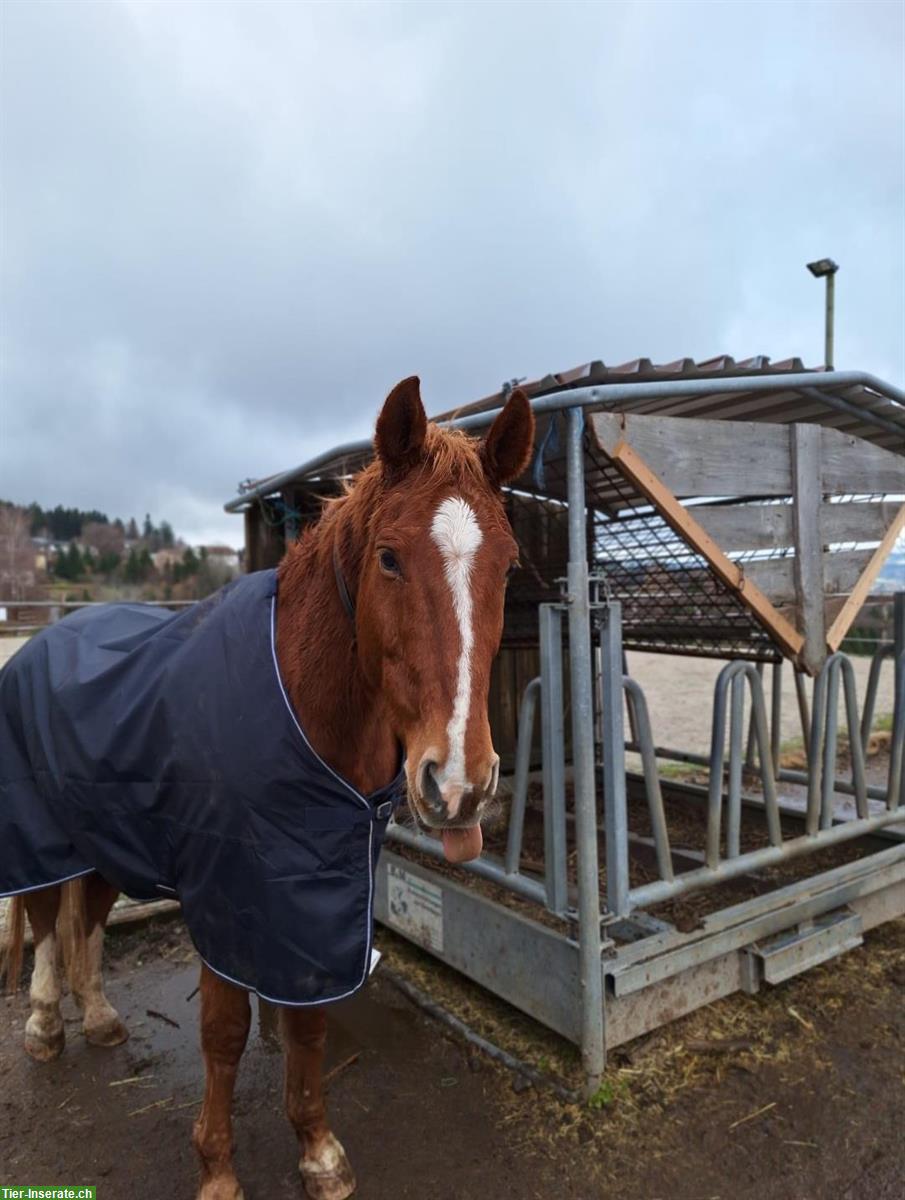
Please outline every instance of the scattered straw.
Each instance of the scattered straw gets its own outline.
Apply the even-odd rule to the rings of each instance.
[[[360,1052],[355,1052],[347,1058],[327,1072],[322,1079],[322,1086],[324,1086],[330,1081],[356,1062],[360,1056]]]
[[[777,1102],[775,1101],[766,1105],[731,1124],[728,1128],[731,1131],[742,1125],[759,1117],[777,1106]]]
[[[135,1110],[130,1111],[126,1116],[133,1117],[151,1110],[162,1107],[168,1104],[173,1100],[172,1095],[163,1099],[158,1100]]]
[[[800,1015],[794,1007],[788,1006],[787,1010],[789,1014],[803,1026],[811,1032],[815,1032],[815,1027],[810,1021]]]

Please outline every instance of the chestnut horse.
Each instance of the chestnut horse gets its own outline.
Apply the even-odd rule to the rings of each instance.
[[[496,788],[499,762],[492,745],[487,709],[491,665],[502,635],[505,583],[518,552],[504,510],[500,487],[526,469],[533,447],[534,419],[525,394],[515,391],[482,442],[427,423],[417,378],[409,378],[390,392],[376,424],[374,460],[286,554],[278,569],[276,662],[297,720],[321,759],[366,796],[393,779],[403,750],[410,808],[423,826],[440,831],[447,859],[464,862],[482,850],[480,820]],[[102,991],[101,959],[104,924],[117,893],[99,875],[14,896],[6,963],[13,983],[20,972],[25,909],[33,929],[35,953],[25,1047],[39,1062],[56,1058],[64,1046],[57,940],[61,943],[73,993],[82,1009],[85,1038],[94,1045],[113,1046],[125,1041],[128,1032]],[[206,1072],[205,1094],[192,1139],[202,1162],[199,1200],[236,1200],[243,1195],[232,1165],[231,1103],[238,1067],[250,1026],[250,994],[201,965],[201,1040]],[[355,1181],[344,1151],[327,1124],[322,1084],[326,1031],[325,1009],[287,1006],[280,1010],[285,1053],[285,1104],[299,1141],[301,1177],[311,1200],[342,1200],[354,1191]]]

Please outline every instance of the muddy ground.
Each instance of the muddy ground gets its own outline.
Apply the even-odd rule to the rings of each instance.
[[[774,990],[728,998],[616,1053],[596,1107],[567,1103],[524,1084],[427,1018],[398,991],[379,967],[365,993],[332,1009],[330,1065],[344,1065],[329,1086],[332,1119],[358,1174],[360,1200],[469,1200],[619,1197],[628,1200],[899,1200],[905,1190],[902,1154],[905,922],[869,934],[864,947]],[[46,1067],[31,1063],[20,1048],[27,1003],[23,994],[0,1001],[0,1183],[94,1183],[102,1200],[193,1197],[197,1170],[189,1138],[201,1091],[195,956],[177,919],[135,931],[110,933],[108,991],[133,1031],[128,1044],[110,1051],[89,1047],[80,1036],[70,997],[65,999],[68,1044],[62,1059]],[[282,1116],[280,1053],[254,1031],[243,1063],[235,1107],[238,1169],[248,1200],[302,1196],[291,1129]],[[379,939],[390,966],[416,980],[495,1039],[571,1086],[579,1080],[575,1049],[382,930]]]

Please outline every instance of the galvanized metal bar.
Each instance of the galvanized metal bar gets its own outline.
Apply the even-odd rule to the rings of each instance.
[[[799,712],[803,741],[807,747],[809,739],[811,726],[805,674],[793,666],[793,675],[796,691],[796,696]]]
[[[852,402],[841,396],[828,393],[813,387],[797,389],[800,394],[819,403],[827,405],[842,413],[856,418],[860,421],[864,421],[866,415],[865,411]],[[869,423],[886,432],[902,437],[902,429],[894,422],[885,418],[882,414],[872,413]]]
[[[816,838],[807,835],[785,841],[782,845],[763,847],[731,859],[724,859],[715,869],[708,866],[681,874],[672,882],[660,880],[631,890],[630,899],[633,907],[645,908],[697,888],[711,886],[754,871],[813,852],[817,847],[822,848],[850,841],[905,820],[905,805],[868,818],[842,822],[818,834],[819,842],[815,845]]]
[[[641,382],[630,384],[611,384],[564,389],[531,400],[532,409],[538,414],[593,405],[614,405],[623,401],[692,396],[718,395],[742,392],[775,392],[812,387],[815,379],[811,373],[791,373],[787,375],[738,376],[730,378]],[[371,450],[373,440],[369,437],[355,440],[323,452],[294,468],[266,478],[228,501],[224,507],[226,511],[239,511],[254,501],[280,491],[283,486],[302,477],[314,475],[319,469],[342,457],[354,458]],[[865,372],[853,371],[825,372],[820,379],[821,388],[864,386],[905,408],[905,392]],[[475,431],[489,426],[501,410],[495,409],[460,417],[443,425]],[[854,407],[859,420],[888,432],[891,423],[867,410]],[[822,392],[820,399],[834,404]]]
[[[662,746],[654,745],[654,753],[657,758],[708,767],[711,761],[709,756]],[[774,774],[774,780],[804,785],[808,784],[810,778],[809,773],[786,768],[782,768]],[[867,794],[870,799],[886,801],[887,791],[885,786],[867,784]],[[851,784],[843,779],[836,779],[835,784],[835,791],[847,795],[854,795],[855,791]],[[640,753],[640,746],[636,743],[626,743],[626,750]],[[798,815],[796,810],[788,810],[794,815]],[[682,787],[692,786],[687,784]]]
[[[629,703],[627,707],[630,734],[632,742],[636,743],[640,741],[636,720],[635,708],[633,704]],[[627,652],[623,650],[623,673],[624,679],[631,679],[628,665]],[[641,691],[642,702],[646,708],[646,700]]]
[[[752,712],[760,764],[760,773],[763,791],[765,813],[769,838],[771,846],[780,846],[783,840],[776,782],[776,772],[774,767],[772,750],[769,745],[765,702],[761,677],[751,669],[751,664],[741,663],[739,669],[747,675],[751,691]]]
[[[623,685],[627,701],[631,727],[636,730],[635,743],[641,756],[645,787],[660,878],[671,880],[674,876],[668,831],[648,708],[643,690],[638,682],[627,675],[623,676]]]
[[[795,553],[793,564],[796,603],[805,639],[798,658],[812,674],[819,669],[826,657],[827,651],[824,604],[823,548],[820,525],[822,499],[821,488],[821,468],[822,462],[821,429],[818,425],[794,423],[790,429],[790,450],[792,466],[793,518]]]
[[[890,872],[899,879],[905,874],[905,846],[898,844],[866,857],[858,858],[821,873],[817,887],[813,877],[807,877],[703,916],[700,926],[687,933],[674,930],[670,933],[619,948],[617,957],[620,965],[628,965],[651,960],[653,956],[691,953],[693,958],[684,960],[682,968],[700,960],[695,956],[700,943],[714,934],[726,933],[755,921],[776,916],[804,899],[824,896],[829,893],[829,909],[845,902],[848,897],[833,904],[834,889],[837,885]],[[751,940],[763,931],[757,928]],[[733,949],[723,943],[719,949]],[[828,910],[821,907],[811,913]],[[788,925],[794,926],[797,922],[793,919]]]
[[[806,816],[806,831],[809,836],[816,835],[820,827],[821,801],[821,776],[823,764],[823,754],[826,725],[828,672],[832,670],[826,662],[823,666],[814,682],[812,711],[810,727],[807,738],[808,786]]]
[[[894,599],[893,625],[894,633],[894,710],[887,797],[887,803],[890,808],[905,804],[905,723],[905,592],[899,592]]]
[[[873,722],[880,676],[884,659],[888,657],[894,659],[894,646],[890,644],[878,646],[872,658],[870,667],[861,720],[861,740],[863,752],[866,754]]]
[[[744,712],[745,680],[742,674],[735,673],[731,683],[729,754],[728,789],[727,796],[727,831],[726,835],[727,857],[732,858],[738,857],[740,853],[741,803],[742,781],[742,743]]]
[[[754,728],[754,718],[753,709],[749,717],[747,743],[745,757],[745,767],[752,772],[755,768],[755,758],[756,744]],[[759,662],[755,665],[759,674],[763,680],[765,663]]]
[[[602,658],[601,669],[603,708],[603,759],[604,819],[606,835],[607,905],[610,912],[620,917],[628,915],[629,870],[625,759],[624,750],[621,607],[618,602],[608,602],[600,609]]]
[[[835,789],[838,715],[839,670],[835,654],[827,663],[828,675],[827,679],[826,724],[824,737],[821,778],[821,809],[820,826],[821,830],[827,830],[832,826]]]
[[[562,677],[562,607],[545,603],[539,607],[539,643],[541,666],[541,718],[545,864],[546,901],[549,911],[562,915],[568,908],[567,846],[565,806],[565,749],[563,684]]]
[[[601,965],[601,942],[594,741],[594,717],[584,465],[584,414],[580,407],[572,407],[568,413],[567,471],[569,552],[568,574],[570,682],[572,709],[574,799],[578,863],[579,949],[582,1021],[581,1045],[586,1094],[590,1097],[598,1090],[605,1067],[605,1020]],[[623,746],[621,690],[621,643],[617,656],[618,680],[619,748]],[[627,840],[622,847],[627,863]]]
[[[780,768],[782,733],[782,691],[784,659],[773,663],[771,678],[771,700],[770,743],[774,777]]]
[[[723,772],[725,751],[727,692],[732,675],[733,664],[729,663],[721,670],[715,685],[711,735],[711,750],[708,762],[709,768],[708,803],[706,845],[706,860],[709,868],[714,869],[720,863],[721,818],[723,795]]]
[[[521,854],[535,715],[541,684],[540,676],[529,681],[523,693],[520,705],[515,767],[504,868],[507,875],[518,873]]]
[[[541,882],[520,874],[508,874],[501,862],[483,854],[480,858],[460,864],[460,869],[496,884],[526,899],[531,900],[543,906],[546,902],[546,888]],[[446,860],[441,842],[422,833],[391,822],[387,830],[387,838],[439,860]]]
[[[896,693],[894,701],[894,712],[887,791],[887,805],[889,809],[905,805],[905,734],[905,653],[898,656],[899,669],[896,680]]]
[[[856,685],[853,666],[850,659],[843,654],[838,660],[838,669],[842,674],[843,689],[852,773],[852,784],[854,789],[856,812],[862,818],[869,816],[865,762],[865,752],[862,743],[858,712]]]
[[[893,743],[889,751],[889,797],[898,797],[898,804],[905,804],[905,747],[903,743],[905,739],[905,592],[899,592],[893,601],[893,642],[895,658],[895,704],[893,712]],[[893,768],[893,763],[898,763],[898,780]]]
[[[879,890],[895,887],[905,881],[905,846],[895,846],[865,858],[858,859],[821,873],[817,888],[813,877],[803,879],[703,917],[701,927],[687,934],[676,933],[653,943],[650,948],[642,942],[619,948],[613,976],[636,974],[635,980],[625,989],[617,983],[616,991],[636,990],[721,954],[739,949],[783,929],[787,929]]]

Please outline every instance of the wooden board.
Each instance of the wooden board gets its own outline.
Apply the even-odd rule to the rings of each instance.
[[[731,561],[636,452],[623,440],[606,452],[639,490],[651,501],[674,531],[708,562],[715,574],[734,591],[740,600],[755,616],[788,655],[797,656],[803,644],[803,637],[774,607],[753,581],[747,578],[739,566]]]
[[[797,597],[795,581],[795,557],[749,561],[742,564],[746,578],[751,579],[765,592],[774,604],[783,604],[795,601]],[[851,593],[871,560],[875,550],[863,550],[828,553],[822,554],[823,572],[823,593],[825,597]]]
[[[611,413],[596,413],[589,418],[599,444],[609,455],[622,443],[629,445],[674,496],[728,496],[741,495],[786,496],[791,494],[791,471],[788,427],[754,422],[735,422]]]
[[[790,503],[756,504],[698,505],[688,509],[727,554],[786,548],[794,545],[793,507]],[[820,509],[820,532],[823,545],[855,542],[876,543],[882,540],[899,507],[898,503],[890,501],[871,501],[867,502],[823,503]]]
[[[836,617],[827,634],[827,642],[831,652],[837,650],[870,592],[876,578],[900,534],[905,530],[905,505],[903,505],[887,531],[882,542],[873,553],[866,567],[843,608]]]
[[[668,489],[677,497],[706,496],[788,496],[792,495],[791,426],[768,423],[651,416],[608,412],[592,414],[590,420],[600,447],[609,454],[622,441],[630,445]],[[905,457],[831,428],[820,428],[821,492],[831,494],[862,494],[905,492]]]
[[[873,493],[905,493],[905,457],[831,428],[822,428],[821,433],[822,455],[822,491],[832,494]]]

